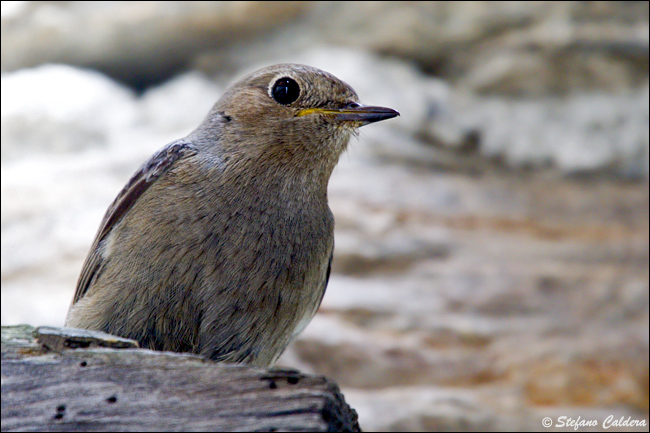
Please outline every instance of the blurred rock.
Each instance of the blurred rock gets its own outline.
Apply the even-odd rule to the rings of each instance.
[[[367,103],[392,107],[403,113],[399,121],[369,129],[355,153],[449,169],[481,171],[481,156],[495,157],[513,167],[556,167],[567,173],[609,172],[629,178],[648,178],[648,2],[555,3],[551,2],[415,2],[407,5],[391,2],[294,2],[128,3],[79,4],[72,2],[27,2],[2,13],[2,70],[6,71],[53,61],[94,67],[141,90],[192,66],[217,79],[221,88],[245,72],[273,63],[288,61],[307,63],[330,71],[351,83]],[[78,140],[92,142],[98,138],[88,130]],[[546,97],[540,101],[530,97],[570,94],[566,98]],[[425,71],[446,79],[446,83],[419,72]],[[491,94],[493,98],[477,99],[474,94]],[[420,146],[422,137],[434,146]],[[412,65],[394,59],[412,59]],[[164,119],[163,112],[152,117]]]
[[[648,404],[648,198],[647,185],[599,180],[588,182],[537,175],[523,176],[489,171],[472,179],[465,174],[436,173],[388,164],[360,166],[342,164],[333,177],[330,191],[333,210],[338,219],[336,238],[344,244],[335,253],[332,277],[319,314],[279,361],[328,374],[346,390],[359,390],[355,402],[363,424],[365,407],[371,429],[398,431],[454,425],[458,417],[469,420],[467,430],[520,428],[534,430],[546,415],[590,414],[601,423],[615,411],[613,401],[623,402],[623,414],[645,421]],[[415,404],[409,398],[382,417],[395,396],[418,394],[412,387],[431,387],[428,393],[441,392],[439,387],[454,387],[443,395],[467,391],[482,403],[463,404],[440,419],[433,415],[445,404],[438,401]],[[372,246],[386,244],[374,253]],[[519,399],[514,409],[511,399]]]
[[[135,106],[135,98],[131,91],[99,73],[89,70],[84,71],[65,65],[45,65],[40,67],[2,76],[2,154],[3,162],[8,159],[35,153],[50,153],[77,152],[97,146],[106,146],[112,135],[135,125],[139,114]]]
[[[382,58],[362,51],[327,47],[320,47],[301,52],[282,55],[269,59],[269,63],[292,62],[309,64],[331,72],[353,86],[364,103],[388,106],[396,109],[402,114],[398,122],[376,125],[361,132],[363,139],[352,142],[349,158],[377,159],[473,172],[486,170],[485,156],[515,169],[552,167],[569,174],[607,172],[631,179],[647,179],[649,174],[649,112],[648,85],[636,93],[616,94],[580,94],[557,97],[517,99],[501,97],[479,97],[455,90],[443,81],[427,77],[415,69],[392,59]],[[265,62],[257,62],[246,68],[251,71],[263,66]]]
[[[360,427],[366,431],[404,432],[414,431],[494,431],[495,415],[488,410],[468,392],[463,390],[444,389],[420,387],[407,387],[405,388],[369,392],[353,391],[346,394],[346,398],[354,404],[362,423]]]
[[[522,371],[525,397],[536,405],[544,405],[605,406],[620,402],[641,412],[647,411],[649,406],[647,389],[648,383],[648,371],[644,367],[648,353],[641,348],[647,347],[647,339],[639,332],[634,335],[627,332],[614,332],[604,329],[598,332],[599,338],[590,337],[570,341],[555,339],[537,347],[535,358]],[[558,345],[566,346],[565,350],[560,353],[556,350]]]
[[[465,138],[471,131],[475,131],[478,147],[483,155],[500,160],[513,167],[556,167],[566,173],[613,172],[628,178],[648,178],[649,143],[648,130],[650,126],[648,86],[633,94],[620,95],[602,94],[584,94],[560,98],[513,100],[501,98],[474,98],[458,101],[452,116],[452,122],[466,131]],[[435,119],[427,133],[434,138],[439,136]]]
[[[203,50],[230,44],[234,41],[243,42],[297,18],[308,6],[308,2],[290,2],[272,3],[260,1],[230,2],[107,2],[99,4],[60,1],[56,2],[23,2],[24,6],[13,8],[2,14],[2,46],[1,67],[3,71],[11,71],[44,63],[66,63],[98,69],[137,88],[142,88],[171,77],[187,67],[192,57]]]
[[[148,89],[142,96],[141,103],[145,122],[154,130],[178,134],[182,131],[191,132],[205,116],[224,91],[221,88],[198,72],[189,72],[178,76],[159,86]],[[179,110],[179,106],[184,108]]]
[[[300,20],[272,34],[265,40],[244,44],[233,41],[232,45],[213,50],[208,58],[202,55],[200,65],[217,73],[222,65],[245,65],[322,45],[346,46],[414,61],[423,70],[443,78],[453,84],[476,93],[515,96],[535,96],[597,90],[618,91],[637,88],[646,82],[648,74],[648,4],[644,2],[629,2],[624,5],[616,2],[583,3],[577,2],[412,2],[407,5],[399,2],[313,2]]]
[[[591,90],[621,91],[643,85],[648,74],[648,2],[422,2],[323,2],[145,2],[88,4],[71,2],[25,2],[22,7],[7,8],[2,17],[2,71],[13,70],[49,62],[90,66],[139,88],[161,81],[197,63],[220,74],[233,72],[253,63],[323,45],[347,46],[412,60],[425,70],[480,93],[516,95],[536,95]]]
[[[604,409],[546,406],[538,408],[527,408],[521,396],[511,390],[506,391],[497,387],[477,389],[473,392],[462,389],[419,386],[381,390],[345,390],[346,399],[358,412],[362,430],[369,431],[402,432],[407,431],[540,431],[566,431],[575,427],[565,425],[570,420],[597,421],[597,426],[590,428],[583,427],[579,430],[592,431],[647,431],[647,419],[635,412],[620,407]],[[645,422],[645,426],[635,427],[613,426],[610,420],[607,429],[603,428],[603,423],[608,418],[612,420],[629,419]],[[542,421],[545,417],[550,417],[553,423],[550,428],[543,426]]]

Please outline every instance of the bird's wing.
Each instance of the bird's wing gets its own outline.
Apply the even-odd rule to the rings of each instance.
[[[318,305],[320,305],[324,296],[329,280],[331,272],[332,263],[333,257],[333,248],[329,258],[328,265],[326,272],[325,278],[323,284],[321,296]]]
[[[125,186],[108,209],[101,223],[100,228],[95,238],[89,254],[83,266],[77,285],[72,305],[85,295],[91,283],[96,277],[104,260],[100,248],[100,244],[117,224],[132,208],[134,204],[151,185],[171,168],[176,162],[182,158],[194,155],[197,151],[188,141],[178,140],[167,145],[151,157],[147,162],[142,165]]]

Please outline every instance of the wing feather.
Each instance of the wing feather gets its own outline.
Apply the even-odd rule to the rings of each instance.
[[[132,177],[109,207],[103,219],[88,256],[84,264],[76,287],[76,291],[72,303],[73,305],[86,294],[93,280],[98,276],[104,260],[100,246],[114,227],[124,218],[133,207],[136,202],[154,182],[170,170],[178,160],[196,154],[197,150],[188,142],[183,140],[177,140],[164,147],[150,158]]]

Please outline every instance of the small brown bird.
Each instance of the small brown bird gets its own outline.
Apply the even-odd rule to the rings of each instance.
[[[214,106],[200,126],[186,137],[169,144],[152,156],[134,175],[108,209],[83,267],[65,326],[98,330],[137,340],[143,348],[197,353],[216,361],[249,363],[260,368],[271,365],[314,315],[321,302],[329,277],[332,258],[334,220],[326,197],[330,175],[351,136],[363,125],[400,115],[393,109],[360,105],[355,90],[329,73],[304,65],[282,64],[260,69],[233,85]]]

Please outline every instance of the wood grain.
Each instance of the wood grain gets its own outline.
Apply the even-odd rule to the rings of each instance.
[[[355,411],[346,404],[336,384],[322,376],[306,375],[294,370],[278,369],[259,370],[240,365],[217,364],[197,356],[130,348],[118,349],[92,346],[85,348],[54,351],[41,344],[39,335],[46,335],[50,346],[62,347],[52,341],[57,328],[37,329],[26,327],[3,327],[2,350],[2,431],[22,430],[39,431],[278,431],[360,431]],[[76,338],[89,339],[88,335],[79,337],[78,330],[58,329],[68,344]]]

